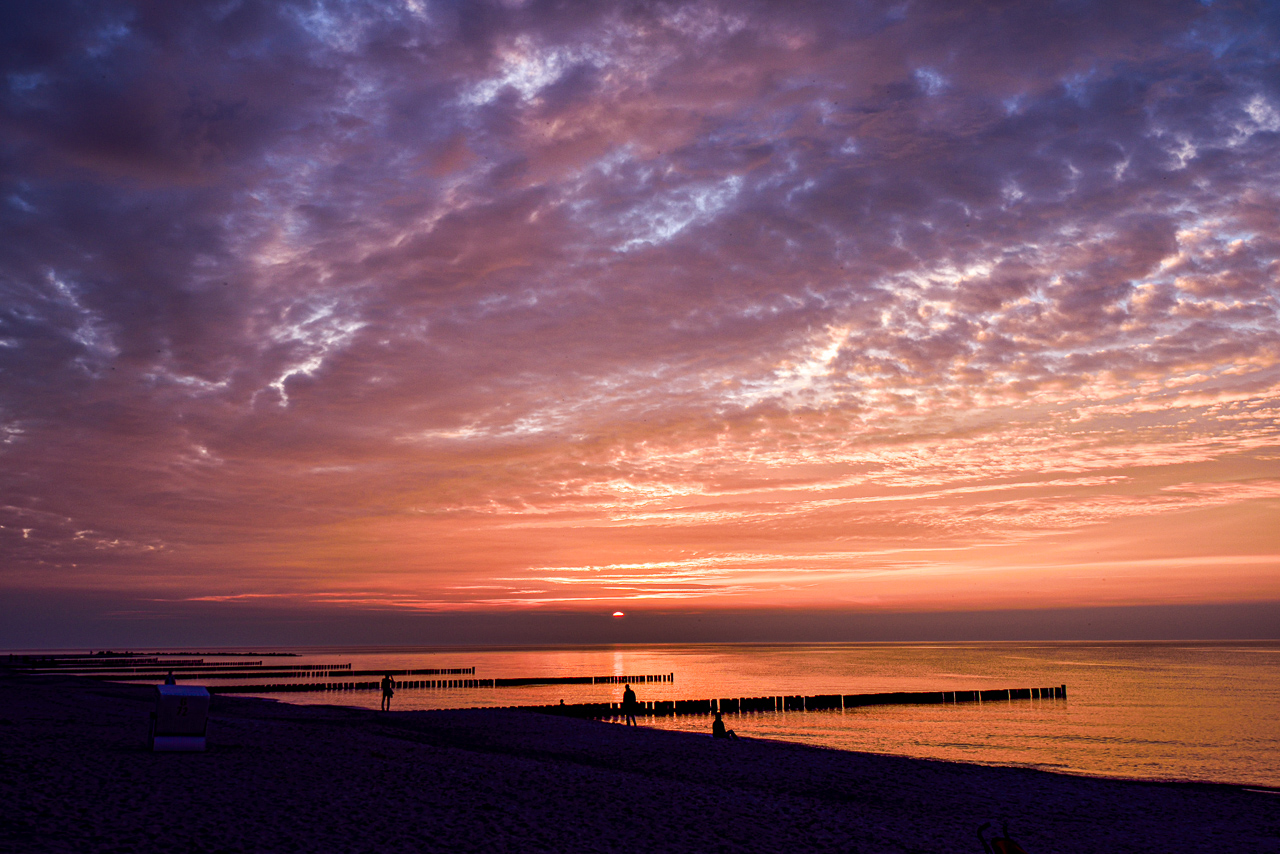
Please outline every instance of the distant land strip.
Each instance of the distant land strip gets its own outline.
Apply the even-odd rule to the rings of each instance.
[[[6,654],[6,664],[16,667],[49,666],[62,666],[70,664],[106,664],[128,662],[162,662],[183,657],[226,657],[249,658],[278,657],[299,657],[300,653],[292,652],[144,652],[142,653],[103,651],[86,655],[70,654],[42,654],[10,653]]]
[[[112,660],[57,663],[28,663],[9,661],[0,664],[26,673],[54,673],[72,675],[84,675],[100,673],[143,673],[150,672],[218,670],[226,671],[261,668],[265,671],[313,671],[350,670],[352,665],[348,663],[325,663],[294,665],[272,663],[263,667],[263,661],[206,662],[202,659],[180,660],[161,660],[149,658],[123,661],[116,659]],[[474,672],[474,668],[454,668],[448,672]]]
[[[475,668],[438,668],[407,670],[372,669],[360,671],[324,668],[308,668],[286,669],[273,667],[241,671],[205,670],[201,668],[172,669],[173,674],[186,682],[209,679],[318,678],[344,678],[358,676],[381,676],[388,673],[394,676],[407,675],[473,675]],[[65,671],[38,671],[38,675],[75,675],[85,678],[119,682],[140,681],[153,681],[168,674],[169,669],[146,669],[127,673],[73,673]]]

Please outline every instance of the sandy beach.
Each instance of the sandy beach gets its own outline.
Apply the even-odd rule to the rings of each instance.
[[[981,852],[975,829],[985,821],[1007,819],[1011,833],[1030,854],[1061,852],[1280,851],[1280,794],[1224,785],[1134,782],[845,752],[763,740],[714,741],[711,737],[505,711],[376,712],[331,706],[305,706],[228,696],[215,697],[206,754],[152,754],[145,744],[153,688],[5,674],[0,675],[0,850],[8,852],[471,851],[734,851]]]

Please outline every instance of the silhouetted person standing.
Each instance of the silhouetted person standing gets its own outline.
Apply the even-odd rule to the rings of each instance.
[[[714,715],[713,728],[713,737],[719,739],[737,739],[738,737],[734,731],[728,730],[722,719],[722,712],[716,711]]]
[[[165,685],[176,685],[176,678],[172,670],[169,670],[164,682]]]
[[[392,698],[396,684],[390,673],[386,673],[381,681],[382,697],[382,703],[381,708],[385,711],[389,710]]]
[[[635,711],[637,703],[636,695],[629,684],[625,684],[622,702],[622,711],[626,725],[636,725],[635,716]]]

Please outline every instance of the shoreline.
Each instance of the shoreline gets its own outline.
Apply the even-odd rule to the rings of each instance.
[[[961,758],[933,755],[923,751],[915,754],[828,743],[820,738],[787,737],[782,735],[744,732],[741,727],[750,725],[730,714],[725,717],[727,725],[755,741],[772,741],[854,753],[954,762],[964,765],[1001,768],[1019,768],[1093,779],[1162,783],[1179,783],[1232,786],[1260,792],[1274,792],[1280,795],[1280,784],[1264,780],[1235,779],[1203,777],[1143,776],[1122,772],[1113,773],[1086,767],[1071,767],[1059,764],[990,760],[968,757]],[[691,733],[697,735],[710,733],[711,715],[684,714],[677,716],[657,716],[638,719],[640,726],[663,731]],[[340,691],[325,695],[301,694],[301,697],[328,696],[335,700],[328,702],[308,702],[300,699],[299,695],[243,694],[226,695],[267,702],[279,702],[302,707],[325,706],[369,710],[376,707],[371,704],[335,702],[346,695]],[[408,711],[446,711],[529,710],[524,706],[458,706],[438,708],[413,708]],[[673,721],[697,721],[695,726],[666,725]],[[826,712],[791,712],[774,712],[778,715],[803,714],[826,714]],[[370,698],[377,697],[376,692],[368,692]]]
[[[975,830],[984,822],[1008,819],[1010,832],[1028,852],[1217,851],[1230,843],[1267,851],[1280,836],[1280,791],[1228,783],[1138,780],[847,751],[768,739],[713,740],[707,735],[499,710],[389,712],[221,695],[214,697],[207,753],[153,755],[144,744],[153,687],[0,673],[0,796],[11,806],[0,827],[1,851],[143,851],[178,845],[196,851],[344,850],[749,851],[771,848],[843,851],[982,851]]]
[[[949,763],[964,766],[1019,769],[1093,780],[1163,784],[1180,784],[1211,787],[1219,786],[1280,796],[1280,785],[1272,786],[1261,783],[1168,777],[1139,777],[1120,774],[1113,775],[1061,767],[1053,768],[1028,763],[986,762],[979,760],[960,760],[869,750],[850,750],[814,742],[747,735],[746,740],[763,743],[783,744],[853,754]],[[276,703],[301,708],[335,708],[366,712],[373,711],[370,707],[338,703],[297,703],[285,698],[247,694],[228,694],[224,696],[267,703]],[[700,717],[690,715],[683,718],[707,721],[700,728],[658,727],[646,722],[654,719],[638,718],[638,728],[700,736],[710,734],[710,714]],[[521,707],[492,707],[476,706],[438,709],[393,710],[398,714],[453,712],[527,711]],[[596,719],[597,722],[619,725],[620,715],[611,719]],[[734,722],[726,717],[726,724]]]

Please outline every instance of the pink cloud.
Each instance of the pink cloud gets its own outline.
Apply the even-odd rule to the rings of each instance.
[[[1279,91],[1268,73],[1274,36],[1262,8],[1122,3],[1049,17],[1018,5],[476,5],[418,15],[413,10],[352,5],[306,12],[285,3],[136,8],[132,3],[5,13],[0,91],[0,539],[8,556],[0,585],[94,587],[209,600],[294,595],[298,588],[351,603],[389,601],[398,607],[505,608],[640,597],[736,605],[817,600],[926,602],[951,597],[950,580],[907,597],[903,580],[922,565],[954,582],[1019,549],[1025,604],[1060,602],[1059,564],[1032,557],[1067,537],[1137,549],[1145,524],[1229,526],[1241,549],[1276,554],[1241,522],[1274,509],[1280,358],[1275,282]],[[945,562],[917,556],[873,559],[885,575],[865,591],[860,561],[943,545]],[[1213,579],[1193,568],[1168,596],[1218,597]],[[547,567],[616,567],[580,583]],[[1133,581],[1133,597],[1158,598],[1158,585]]]

